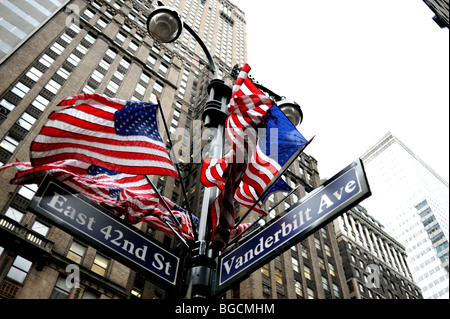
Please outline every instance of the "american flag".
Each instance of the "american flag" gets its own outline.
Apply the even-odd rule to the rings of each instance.
[[[224,158],[217,160],[208,160],[203,163],[202,169],[202,182],[206,187],[218,186],[221,190],[211,209],[213,241],[213,245],[220,250],[229,241],[230,229],[234,228],[234,201],[251,208],[288,160],[306,144],[306,140],[279,109],[272,100],[264,95],[248,78],[249,66],[245,65],[240,72],[233,89],[232,97],[228,106],[229,115],[226,120],[226,133],[231,143],[231,149]],[[265,214],[260,203],[253,209],[261,214]],[[270,193],[272,189],[266,192]]]
[[[137,220],[133,220],[128,217],[128,220],[134,222],[145,222],[151,225],[153,228],[172,235],[173,230],[177,232],[180,236],[190,241],[194,241],[195,239],[194,233],[190,217],[188,211],[181,207],[177,205],[167,198],[164,197],[165,202],[171,210],[173,214],[178,220],[182,226],[182,230],[178,229],[176,224],[170,219],[170,214],[162,203],[163,202],[159,201],[157,207],[145,216]],[[191,216],[193,217],[193,221],[196,227],[195,229],[198,229],[199,219],[195,216]],[[171,225],[170,228],[167,224]]]
[[[212,232],[212,246],[218,249],[223,249],[228,242],[231,234],[231,231],[235,224],[235,220],[234,195],[242,179],[244,171],[241,164],[233,162],[228,165],[224,176],[226,180],[219,194],[212,204],[211,208]]]
[[[307,141],[294,125],[290,121],[283,112],[279,109],[276,104],[269,109],[264,117],[264,130],[260,130],[257,145],[249,162],[242,181],[253,187],[258,194],[262,194],[271,181],[272,181],[281,169],[300,149],[307,145]]]
[[[256,191],[253,187],[249,185],[244,182],[241,182],[238,189],[235,194],[234,200],[240,204],[250,209],[256,201],[257,201],[261,194]],[[282,191],[286,192],[287,191],[292,191],[291,186],[287,185],[281,178],[277,180],[276,184],[272,186],[266,194],[262,197],[260,201],[253,210],[262,215],[267,215],[266,211],[263,208],[263,202],[272,194],[276,192]]]
[[[0,166],[0,171],[14,166],[18,171],[15,177],[11,180],[11,184],[39,184],[47,173],[62,181],[77,192],[100,204],[128,222],[132,223],[147,222],[154,228],[173,235],[172,229],[164,222],[167,221],[178,234],[189,240],[194,240],[191,222],[187,211],[173,203],[169,199],[164,198],[169,207],[182,226],[181,231],[170,218],[170,214],[164,206],[146,179],[144,175],[135,175],[116,172],[102,167],[77,160],[64,160],[35,167],[29,162],[17,162]],[[194,217],[194,222],[198,223],[198,219]]]
[[[254,223],[243,223],[245,224],[240,224],[236,229],[232,229],[230,233],[230,236],[229,241],[231,241],[238,238],[242,233],[254,225]]]
[[[228,106],[228,110],[229,114],[226,120],[225,129],[228,138],[231,143],[231,150],[220,160],[207,160],[203,163],[202,182],[206,187],[219,186],[221,191],[211,207],[212,229],[212,242],[215,247],[219,249],[223,248],[229,240],[230,230],[234,227],[235,223],[234,197],[238,189],[244,189],[241,185],[242,178],[246,169],[248,160],[247,155],[252,153],[250,150],[254,149],[257,137],[256,130],[257,126],[262,122],[263,118],[267,111],[274,103],[271,99],[265,96],[264,93],[257,88],[248,77],[250,67],[247,63],[240,72],[232,90],[232,97]]]
[[[225,183],[226,179],[224,176],[224,173],[229,164],[235,162],[235,155],[234,150],[230,150],[222,159],[216,159],[208,158],[203,161],[202,166],[202,172],[200,180],[204,186],[208,187],[212,187],[216,186],[221,187]]]
[[[58,106],[70,106],[62,110],[51,113],[47,122],[33,142],[30,154],[31,162],[35,167],[68,159],[75,159],[122,173],[141,175],[163,175],[178,177],[158,130],[157,121],[157,105],[136,101],[128,101],[110,98],[97,94],[91,94],[83,93],[69,98],[61,102]]]
[[[116,206],[121,210],[135,216],[143,216],[150,210],[154,209],[158,203],[158,199],[155,192],[148,183],[144,175],[135,175],[120,173],[77,160],[64,160],[35,167],[29,162],[17,162],[0,167],[0,170],[15,166],[18,171],[16,175],[10,182],[13,184],[39,184],[48,172],[53,176],[78,192],[96,202],[105,203]]]
[[[274,101],[266,96],[262,91],[258,89],[248,77],[248,74],[251,69],[247,63],[240,72],[232,90],[232,97],[229,102],[228,109],[229,114],[226,120],[226,134],[235,152],[236,160],[240,162],[247,162],[248,149],[254,149],[257,138],[257,127],[262,121],[264,116],[269,108],[274,105]]]

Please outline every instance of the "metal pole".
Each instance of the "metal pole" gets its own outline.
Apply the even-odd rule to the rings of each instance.
[[[188,267],[190,267],[186,280],[187,282],[187,291],[186,298],[206,298],[211,295],[212,281],[212,275],[215,268],[215,257],[219,253],[209,248],[211,232],[209,223],[211,206],[218,194],[218,190],[215,186],[214,188],[205,188],[201,208],[198,239],[194,245]],[[209,97],[202,114],[202,119],[205,127],[214,129],[214,135],[210,144],[213,148],[210,154],[212,158],[220,159],[223,155],[225,130],[225,122],[227,114],[227,104],[231,96],[232,88],[224,83],[219,77],[217,71],[216,66],[212,57],[206,46],[199,36],[185,23],[183,23],[184,28],[195,38],[202,48],[208,59],[213,77],[208,87]]]
[[[184,198],[186,203],[186,207],[188,211],[193,231],[194,238],[197,239],[197,232],[192,214],[192,212],[188,198],[185,186],[179,165],[177,161],[175,161],[175,166],[177,170],[177,172],[179,176],[181,186]],[[173,149],[173,144],[167,124],[159,98],[157,94],[158,93],[155,93],[157,100],[158,106],[163,122],[167,136],[169,141],[171,151],[171,153]],[[176,156],[172,153],[174,157]]]

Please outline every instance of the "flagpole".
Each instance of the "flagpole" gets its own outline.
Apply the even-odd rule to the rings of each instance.
[[[165,200],[160,193],[153,183],[147,175],[145,175],[146,178],[149,183],[154,190],[157,195],[166,209],[167,209],[171,216],[174,221],[175,224],[177,224],[180,231],[182,234],[182,230],[179,228],[183,226],[181,224],[175,216],[172,211],[167,204]]]
[[[313,138],[300,148],[291,158],[288,162],[283,168],[272,180],[263,192],[251,207],[241,219],[237,222],[233,228],[234,229],[236,229],[242,222],[253,210],[269,191],[272,187],[285,172],[293,163],[297,158],[303,151],[312,141],[314,137]]]
[[[184,198],[186,203],[189,216],[193,230],[194,239],[197,240],[198,237],[196,227],[194,223],[193,216],[192,216],[190,204],[188,199],[184,182],[182,176],[180,168],[177,162],[175,161],[175,165],[179,177],[182,190]],[[168,128],[162,108],[159,98],[157,93],[155,92],[156,97],[158,106],[163,122],[167,136],[169,141],[171,151],[172,153],[173,148],[173,144],[170,136],[170,132]]]
[[[270,208],[268,212],[270,213],[272,211],[277,207],[283,202],[291,195],[296,191],[298,190],[301,185],[300,184],[291,191],[281,200],[272,207]]]
[[[268,210],[268,214],[269,213],[275,209],[277,207],[289,197],[296,191],[298,190],[301,185],[299,183],[299,185],[288,193],[285,197],[272,207]],[[252,227],[249,227],[242,232],[239,237],[234,239],[230,242],[224,247],[224,251],[226,249],[238,241],[244,234],[250,230],[251,230]],[[268,215],[262,215],[254,222],[255,224],[267,216]],[[253,230],[256,231],[260,228]]]
[[[168,220],[162,220],[164,219],[160,217],[162,216],[158,216],[158,218],[168,226],[177,237],[181,240],[184,245],[188,248],[190,247],[182,236],[166,221]],[[180,233],[182,233],[181,231]]]

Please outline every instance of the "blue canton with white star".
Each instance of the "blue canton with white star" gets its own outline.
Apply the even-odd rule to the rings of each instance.
[[[144,136],[162,143],[163,142],[158,130],[157,121],[156,117],[158,106],[153,104],[137,101],[127,101],[125,106],[114,114],[114,121],[116,133],[123,136],[140,135]]]
[[[106,175],[111,176],[120,174],[121,173],[111,170],[95,165],[92,165],[88,167],[87,172],[90,175],[94,177],[100,175]],[[108,192],[110,197],[112,198],[116,198],[119,196],[122,189],[118,187],[108,187]]]
[[[273,105],[266,113],[264,120],[266,130],[263,130],[258,140],[259,145],[262,151],[271,158],[277,161],[283,167],[289,159],[304,145],[308,142],[297,129],[289,120],[285,115],[278,107],[277,105]],[[274,152],[271,153],[271,147],[275,147],[277,146],[278,155]],[[278,134],[271,134],[271,129],[278,129]]]

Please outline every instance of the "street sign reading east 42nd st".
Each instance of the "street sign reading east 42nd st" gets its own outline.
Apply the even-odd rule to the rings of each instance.
[[[155,283],[168,290],[176,289],[179,281],[181,265],[180,259],[172,252],[139,233],[137,229],[133,229],[115,217],[109,215],[104,208],[81,195],[48,174],[44,179],[30,204],[30,209],[45,218],[50,220],[69,233],[86,241],[98,250],[134,269],[147,273]]]
[[[217,268],[213,286],[213,295],[219,295],[229,289],[233,284],[246,278],[253,272],[283,252],[307,237],[320,228],[371,195],[362,161],[358,159],[315,190],[285,212],[283,216],[275,220],[263,230],[230,252],[226,252],[218,258]]]

